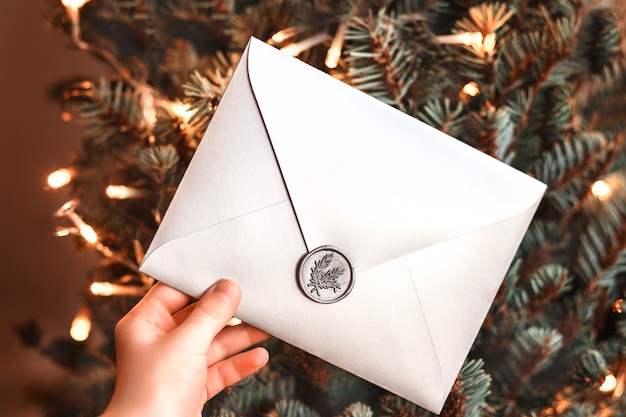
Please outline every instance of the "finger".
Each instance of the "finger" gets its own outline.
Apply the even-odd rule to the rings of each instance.
[[[178,325],[182,324],[192,311],[195,306],[195,303],[188,305],[173,315],[173,317],[177,325]]]
[[[140,321],[147,322],[159,328],[168,327],[163,330],[170,331],[176,326],[175,322],[171,319],[171,315],[183,308],[190,300],[189,296],[165,284],[159,282],[148,291],[148,292],[129,313],[128,316]]]
[[[241,297],[241,293],[238,284],[232,280],[222,279],[209,288],[205,294],[194,305],[193,309],[185,320],[178,327],[177,332],[183,340],[193,340],[196,347],[204,350],[208,350],[213,339],[233,316],[239,304]]]
[[[208,398],[212,398],[225,388],[256,372],[264,366],[269,361],[269,353],[263,348],[255,348],[224,360],[208,368],[207,373],[207,382],[206,387]]]
[[[226,327],[216,336],[212,342],[207,357],[208,364],[213,364],[229,357],[243,350],[268,338],[268,334],[248,324],[243,323],[233,327]]]

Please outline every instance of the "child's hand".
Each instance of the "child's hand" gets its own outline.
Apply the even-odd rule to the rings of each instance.
[[[159,282],[118,324],[115,331],[118,369],[116,386],[113,398],[102,417],[141,417],[146,416],[191,417],[200,415],[205,402],[226,387],[255,372],[268,362],[268,352],[262,348],[257,348],[241,353],[237,353],[266,338],[266,334],[246,324],[224,328],[225,324],[231,319],[241,299],[240,289],[233,280],[220,280],[208,290],[198,302],[185,308],[190,297]]]

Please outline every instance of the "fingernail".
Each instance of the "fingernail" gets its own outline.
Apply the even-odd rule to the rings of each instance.
[[[213,292],[220,293],[224,295],[231,300],[235,300],[239,298],[240,290],[238,284],[234,281],[226,279],[222,279],[216,283],[214,287]]]

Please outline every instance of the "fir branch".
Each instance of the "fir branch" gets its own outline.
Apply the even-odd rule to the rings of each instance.
[[[550,190],[562,189],[571,184],[571,180],[575,178],[595,178],[608,161],[613,145],[600,133],[584,133],[556,143],[551,150],[543,153],[530,169],[530,173],[548,186]]]
[[[462,407],[456,406],[456,414],[451,414],[451,416],[461,415],[461,409],[463,417],[478,417],[482,415],[483,408],[485,407],[485,401],[490,392],[491,378],[483,369],[484,365],[483,360],[470,360],[465,362],[459,374],[458,380],[460,387],[460,397],[462,400]]]
[[[85,124],[85,130],[91,134],[95,144],[103,144],[118,133],[137,132],[144,132],[144,109],[140,102],[141,98],[140,92],[118,80],[108,81],[102,77],[98,85],[92,84],[90,90],[84,90],[79,93],[86,101],[79,107],[79,116]]]
[[[558,264],[548,264],[533,273],[523,284],[516,293],[512,301],[514,308],[519,311],[523,311],[524,316],[531,322],[538,318],[552,303],[564,294],[573,289],[573,278],[567,269]]]
[[[594,199],[589,200],[585,206],[583,213],[587,222],[585,228],[581,233],[575,261],[575,270],[578,276],[588,285],[596,285],[606,271],[608,272],[619,267],[622,252],[626,247],[626,194],[624,190],[624,178],[620,175],[613,174],[611,177],[605,178],[613,191],[612,197],[604,200]]]
[[[339,417],[375,417],[370,407],[362,403],[358,402],[350,405],[343,411]]]
[[[382,411],[379,417],[394,417],[398,416],[409,417],[415,417],[422,416],[427,413],[414,404],[402,398],[390,393],[387,393],[380,398],[380,407]]]
[[[587,396],[591,390],[598,390],[607,374],[607,362],[603,355],[598,350],[590,349],[583,353],[580,357],[578,361],[573,364],[572,371],[572,378],[574,385],[578,392],[584,392]]]
[[[270,412],[263,415],[266,417],[321,417],[318,413],[301,402],[297,400],[290,400],[284,399],[279,401],[274,405],[274,409]]]
[[[596,130],[604,132],[611,136],[616,136],[626,131],[626,120],[623,116],[626,112],[626,102],[622,94],[617,93],[626,91],[626,58],[618,59],[610,66],[605,67],[600,74],[592,77],[584,83],[577,93],[576,98],[583,120],[589,125],[585,126],[588,130]],[[626,167],[626,161],[619,166]]]
[[[615,9],[600,5],[590,10],[585,17],[576,46],[572,54],[575,59],[586,62],[585,72],[592,74],[600,74],[617,59],[623,58],[623,52],[621,44],[620,13]]]
[[[429,55],[428,46],[424,47],[424,42],[420,42],[420,37],[424,38],[428,33],[418,26],[407,27],[400,21],[396,20],[391,16],[386,15],[386,9],[381,8],[376,15],[371,15],[367,18],[355,16],[350,20],[346,36],[345,61],[348,66],[348,76],[351,84],[357,88],[409,114],[413,114],[418,105],[415,89],[418,78],[424,70],[420,68],[420,64],[418,51],[422,51]],[[410,31],[411,37],[406,32]]]
[[[225,391],[215,398],[208,404],[208,408],[213,410],[226,409],[240,415],[244,414],[255,407],[259,402],[272,401],[293,397],[296,393],[296,379],[294,375],[284,375],[270,369],[265,369],[255,376],[254,382],[230,392]]]
[[[468,9],[466,16],[456,22],[453,32],[480,33],[483,37],[483,41],[478,43],[473,42],[460,48],[450,46],[449,50],[458,50],[457,71],[466,79],[472,80],[483,87],[492,85],[494,80],[494,55],[496,51],[485,44],[491,41],[490,37],[494,37],[494,48],[498,40],[505,34],[508,29],[507,22],[515,12],[505,4],[496,2],[497,3],[483,3]]]
[[[441,100],[432,100],[426,103],[416,116],[418,118],[433,127],[454,137],[462,137],[463,129],[467,116],[466,111],[462,102],[457,102],[455,106],[448,98]]]
[[[509,372],[505,376],[508,380],[508,391],[514,395],[519,395],[520,391],[530,379],[530,378],[549,365],[553,359],[563,346],[563,338],[561,334],[554,329],[535,327],[531,327],[520,332],[507,350],[506,360]]]
[[[468,122],[466,126],[464,137],[466,142],[471,144],[483,152],[495,158],[497,150],[497,145],[500,136],[500,132],[496,125],[497,121],[494,109],[491,105],[486,105],[479,111],[472,111],[469,113]],[[505,123],[505,128],[509,128],[509,135],[512,135],[512,126],[505,121],[501,112],[500,121]],[[509,138],[509,142],[512,140]]]
[[[137,149],[136,154],[136,159],[137,167],[154,179],[155,183],[159,185],[167,183],[167,180],[170,175],[177,167],[180,160],[178,153],[172,144],[141,148]]]
[[[533,85],[536,91],[548,77],[551,70],[559,61],[567,57],[571,46],[575,43],[576,23],[565,18],[558,19],[555,21],[546,16],[546,30],[523,33],[512,33],[508,35],[497,56],[494,69],[496,75],[495,84],[495,92],[497,97],[506,97],[510,92],[520,88],[526,88]]]
[[[211,68],[203,75],[196,71],[190,76],[189,82],[183,85],[185,95],[188,99],[190,109],[193,113],[189,120],[189,124],[195,128],[197,132],[204,132],[215,111],[238,62],[240,58],[240,55],[231,54],[228,58],[222,54],[217,54],[216,59],[211,61]]]

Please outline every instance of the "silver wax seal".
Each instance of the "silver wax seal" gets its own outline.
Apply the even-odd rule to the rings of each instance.
[[[308,253],[300,264],[299,275],[299,283],[302,290],[308,297],[317,302],[326,304],[336,302],[346,297],[350,292],[354,285],[354,274],[352,266],[346,255],[336,248],[331,246],[322,246]]]

